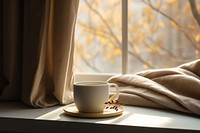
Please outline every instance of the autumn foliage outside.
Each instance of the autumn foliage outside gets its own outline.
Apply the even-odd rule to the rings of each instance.
[[[128,66],[128,73],[133,73],[141,70],[159,68],[173,67],[195,59],[200,58],[200,0],[129,0],[128,3]],[[121,0],[81,0],[80,3],[78,18],[77,17],[76,36],[75,40],[76,42],[76,72],[109,73],[121,73],[121,53],[122,41],[121,37],[122,33],[121,14]]]

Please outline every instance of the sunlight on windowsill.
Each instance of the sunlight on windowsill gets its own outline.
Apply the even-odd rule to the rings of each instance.
[[[150,115],[136,113],[132,113],[127,111],[125,111],[122,116],[116,117],[118,118],[102,121],[96,122],[98,123],[102,123],[111,124],[116,123],[120,125],[128,125],[139,126],[156,127],[161,127],[165,126],[164,127],[168,125],[173,121],[172,118],[160,116]]]
[[[199,117],[188,115],[181,113],[170,111],[147,108],[131,106],[124,106],[125,110],[122,115],[111,117],[98,119],[94,119],[73,117],[66,115],[66,114],[63,109],[67,106],[61,106],[53,107],[42,109],[29,109],[25,108],[19,104],[12,104],[13,107],[7,106],[6,105],[8,104],[2,104],[2,107],[8,107],[5,109],[1,108],[0,115],[0,117],[5,118],[17,118],[28,119],[41,120],[44,122],[49,120],[52,121],[56,122],[60,122],[62,121],[67,123],[69,122],[73,122],[73,124],[87,123],[88,124],[92,123],[93,126],[93,124],[114,125],[124,126],[143,127],[173,129],[180,129],[184,130],[185,129],[196,130],[200,130],[199,125],[200,124]]]
[[[61,108],[58,108],[45,114],[40,116],[34,119],[42,120],[43,119],[57,120],[61,119],[60,118],[60,117],[61,116],[57,115],[59,111],[60,113],[62,109],[63,111],[63,107],[59,107]]]
[[[168,117],[158,116],[145,114],[135,113],[128,111],[124,111],[122,115],[117,117],[101,119],[87,119],[87,122],[93,121],[93,122],[101,124],[109,124],[126,125],[140,126],[155,127],[161,127],[169,125],[173,122],[173,119]],[[61,117],[64,115],[58,115],[58,112],[62,112],[63,108],[64,107],[59,107],[61,108],[58,108],[45,114],[38,117],[36,119],[40,120],[44,119],[57,120],[62,119]],[[84,121],[84,119],[82,118],[77,118],[73,117],[75,118],[70,118],[72,121],[72,119],[76,120],[80,119],[80,121]]]
[[[142,125],[145,126],[152,126],[152,127],[154,126],[161,127],[169,124],[172,120],[171,118],[158,116],[139,114],[134,114],[130,116],[126,119],[122,120],[122,123],[132,124],[138,126],[136,125],[140,126]]]

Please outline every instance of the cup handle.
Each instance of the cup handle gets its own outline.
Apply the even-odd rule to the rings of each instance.
[[[119,88],[117,84],[113,83],[109,83],[109,87],[112,88],[110,87],[115,87],[116,91],[116,93],[112,95],[109,99],[109,101],[116,100],[119,98]]]

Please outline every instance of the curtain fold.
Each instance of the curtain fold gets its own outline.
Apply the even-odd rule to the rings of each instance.
[[[22,22],[23,24],[22,15],[23,17],[21,8],[23,8],[23,4],[21,4],[21,1],[4,0],[3,2],[2,0],[2,9],[1,9],[3,13],[1,17],[2,21],[1,28],[2,37],[1,46],[1,52],[2,58],[0,61],[2,65],[1,82],[3,84],[1,87],[2,92],[0,98],[2,100],[15,100],[20,98],[21,94],[21,85],[22,79],[21,75],[22,67],[22,38]]]
[[[5,80],[0,79],[0,83],[4,81],[4,86],[0,84],[1,86],[2,93],[0,93],[0,100],[13,100],[20,99],[25,103],[35,107],[46,107],[61,103],[68,103],[72,101],[72,96],[71,92],[72,90],[73,76],[74,34],[75,25],[79,0],[19,0],[15,1],[11,0],[3,0],[3,22],[0,27],[7,27],[0,30],[3,34],[3,38],[0,45],[2,58],[0,65],[3,64],[1,77],[5,76]]]

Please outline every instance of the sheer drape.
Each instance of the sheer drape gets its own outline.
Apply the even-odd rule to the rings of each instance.
[[[74,30],[78,7],[78,0],[5,0],[1,2],[0,21],[0,36],[0,88],[0,100],[21,100],[26,103],[35,107],[42,107],[51,106],[60,103],[67,103],[72,101],[71,93],[73,78],[73,74]]]

